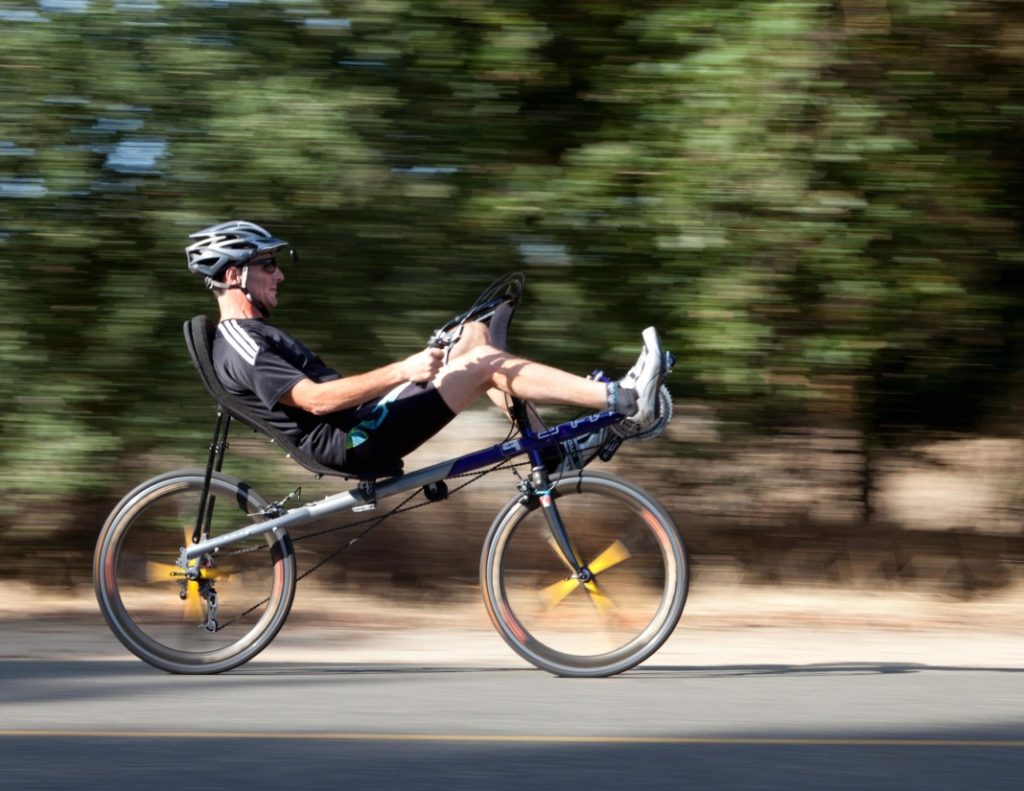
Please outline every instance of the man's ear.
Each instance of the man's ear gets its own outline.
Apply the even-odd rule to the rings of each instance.
[[[223,282],[230,286],[237,286],[241,284],[241,272],[240,268],[234,266],[230,266],[224,271],[223,278]]]

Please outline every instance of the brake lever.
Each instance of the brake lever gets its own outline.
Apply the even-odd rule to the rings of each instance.
[[[451,339],[449,333],[444,330],[440,329],[434,331],[431,335],[427,343],[427,348],[435,348],[444,349],[451,345]]]
[[[450,332],[442,328],[434,331],[431,335],[427,343],[427,348],[434,348],[447,350],[442,364],[447,364],[448,360],[448,351],[454,344],[454,340]],[[424,381],[414,383],[421,388],[426,388],[429,382]]]

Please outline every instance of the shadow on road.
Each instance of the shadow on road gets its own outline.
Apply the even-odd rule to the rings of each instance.
[[[616,681],[647,681],[663,679],[775,676],[839,676],[909,674],[927,672],[1024,673],[1024,667],[999,667],[888,662],[837,662],[833,663],[798,664],[668,665],[645,665],[614,677]],[[526,667],[464,666],[429,665],[406,663],[318,663],[286,662],[262,663],[257,660],[235,670],[219,675],[223,678],[347,676],[399,675],[406,676],[464,674],[545,674],[541,671]],[[17,686],[5,684],[6,692],[0,692],[0,700],[9,699],[9,693],[35,682],[50,684],[56,680],[75,678],[118,678],[120,683],[135,677],[145,677],[150,684],[154,675],[171,680],[179,677],[152,668],[141,661],[79,660],[13,660],[0,660],[0,678],[18,682]]]
[[[920,663],[872,662],[853,662],[849,663],[825,663],[798,665],[790,664],[740,665],[670,666],[646,665],[625,674],[623,678],[639,679],[662,678],[703,678],[749,676],[826,676],[849,675],[900,674],[927,672],[973,672],[1024,673],[1024,667],[984,667],[933,665]]]

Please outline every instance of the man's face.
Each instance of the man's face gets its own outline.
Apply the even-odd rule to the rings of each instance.
[[[284,274],[277,265],[273,252],[260,254],[250,261],[248,266],[247,287],[253,297],[271,309],[277,307],[277,286],[284,278]]]

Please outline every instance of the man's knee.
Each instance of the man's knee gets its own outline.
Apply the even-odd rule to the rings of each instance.
[[[485,345],[490,345],[490,332],[488,327],[484,324],[480,322],[470,322],[463,326],[462,336],[459,341],[465,341],[467,348],[473,348]]]
[[[458,341],[452,348],[449,356],[449,360],[460,359],[465,357],[476,350],[490,345],[490,335],[487,326],[479,322],[471,322],[463,325]]]
[[[487,343],[483,343],[465,349],[460,355],[452,357],[442,371],[442,379],[445,374],[457,374],[459,378],[471,380],[476,386],[489,387],[492,383],[494,375],[501,370],[508,355]]]

